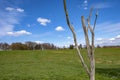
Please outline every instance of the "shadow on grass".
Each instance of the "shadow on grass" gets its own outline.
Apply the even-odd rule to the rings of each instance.
[[[110,77],[113,77],[120,78],[120,68],[96,68],[96,73],[99,74]]]

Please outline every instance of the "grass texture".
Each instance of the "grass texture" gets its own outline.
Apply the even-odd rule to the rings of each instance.
[[[0,51],[0,80],[89,80],[89,79],[82,66],[76,53],[76,50],[43,50],[45,51],[36,50],[30,51],[25,50],[21,51]],[[97,48],[99,49],[95,49],[96,70],[96,80],[120,80],[120,48]],[[87,57],[85,48],[81,50],[83,57],[85,57],[85,60],[89,66],[89,64],[88,57]]]

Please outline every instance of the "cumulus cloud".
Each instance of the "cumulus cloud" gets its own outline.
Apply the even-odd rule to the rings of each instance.
[[[14,11],[14,9],[15,8],[9,7],[4,8],[8,11]]]
[[[109,38],[97,38],[95,42],[96,45],[98,45],[98,44],[102,46],[107,45],[120,45],[120,35],[115,36],[117,37]]]
[[[54,29],[57,31],[64,31],[64,28],[62,26],[58,26]]]
[[[96,25],[96,27],[95,31],[96,35],[101,36],[105,36],[109,35],[107,36],[111,38],[97,38],[96,40],[96,44],[99,44],[104,46],[105,45],[120,45],[120,35],[117,34],[120,34],[120,23],[119,22],[117,23],[106,22]],[[108,36],[111,35],[118,35],[114,37],[112,37]]]
[[[45,26],[49,23],[52,21],[46,18],[41,18],[40,16],[37,20],[41,25]]]
[[[9,32],[7,32],[7,35],[12,36],[18,36],[25,35],[29,35],[33,33],[28,32],[25,30],[21,30],[21,31]]]
[[[19,12],[24,12],[24,9],[20,8],[15,9]]]
[[[88,8],[88,2],[89,1],[85,0],[84,1],[82,5],[84,10],[87,10]]]

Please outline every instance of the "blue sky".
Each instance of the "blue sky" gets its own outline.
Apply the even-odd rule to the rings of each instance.
[[[73,44],[73,40],[72,35],[66,23],[65,15],[63,5],[63,0],[0,0],[0,42],[8,42],[6,43],[20,42],[33,41],[43,43],[52,43],[58,46],[68,46],[69,44]],[[84,15],[86,19],[87,18],[89,14],[90,7],[93,6],[94,6],[95,9],[94,9],[92,17],[91,24],[93,23],[95,16],[95,12],[97,8],[99,10],[98,14],[98,18],[95,31],[95,44],[106,45],[120,45],[120,4],[119,6],[120,0],[67,0],[67,6],[71,23],[73,24],[77,35],[77,39],[79,44],[85,44],[84,39],[84,35],[81,23],[81,16]]]

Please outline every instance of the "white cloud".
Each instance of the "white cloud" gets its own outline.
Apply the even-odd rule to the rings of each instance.
[[[57,31],[64,31],[64,28],[62,26],[58,26],[54,29]]]
[[[15,9],[19,12],[24,12],[24,9],[20,8]]]
[[[15,10],[17,9],[10,7],[6,7],[6,9],[5,7],[3,11],[3,8],[0,13],[0,38],[2,36],[6,36],[7,34],[7,32],[13,32],[14,30],[15,25],[20,24],[19,21],[19,20],[23,14],[19,14],[21,13]],[[8,11],[9,11],[9,12],[8,13]]]
[[[120,45],[120,35],[115,36],[117,37],[109,38],[97,38],[95,42],[96,45],[98,45],[98,44],[102,46],[107,45]]]
[[[98,38],[95,40],[99,41],[103,40],[103,38]]]
[[[108,40],[112,41],[116,39],[115,38],[111,38]]]
[[[29,35],[33,33],[28,32],[25,30],[20,30],[22,31],[11,32],[7,32],[7,35],[12,36],[18,36],[25,35]]]
[[[35,41],[37,44],[44,43],[43,41]]]
[[[68,35],[67,39],[71,39],[70,35],[69,37]]]
[[[15,9],[11,7],[6,7],[5,9],[8,11],[14,11]]]
[[[88,8],[88,2],[89,1],[85,0],[84,1],[82,5],[84,10],[87,10]]]
[[[10,24],[4,23],[6,24],[0,24],[1,28],[0,26],[0,36],[5,36],[6,34],[6,32],[11,31],[13,30],[14,26]],[[1,22],[1,21],[0,20],[0,22]]]
[[[24,12],[24,9],[20,8],[7,7],[4,9],[11,12],[15,12],[13,11],[18,12]]]
[[[41,25],[46,26],[48,22],[49,23],[52,21],[46,18],[41,18],[40,16],[37,20]]]
[[[111,5],[107,3],[96,3],[98,4],[93,4],[94,8],[100,9],[109,8],[111,7]]]
[[[120,34],[119,36],[118,34],[116,38],[120,38]]]
[[[117,34],[115,35],[119,34],[120,30],[120,23],[118,23],[120,22],[116,23],[104,22],[106,23],[97,24],[96,26],[95,33],[98,34],[102,35],[106,34],[111,35],[109,34],[113,35],[111,34]]]
[[[14,15],[7,13],[5,13],[1,12],[0,15],[0,36],[5,36],[7,34],[5,33],[9,31],[13,31],[13,30],[15,26],[13,25],[19,24],[19,22],[18,17],[17,19]],[[17,15],[16,12],[15,14]],[[4,16],[5,15],[7,16]]]
[[[87,2],[88,4],[87,0],[84,0],[85,5]]]
[[[36,27],[37,25],[33,23],[34,24],[26,24],[27,27]]]

